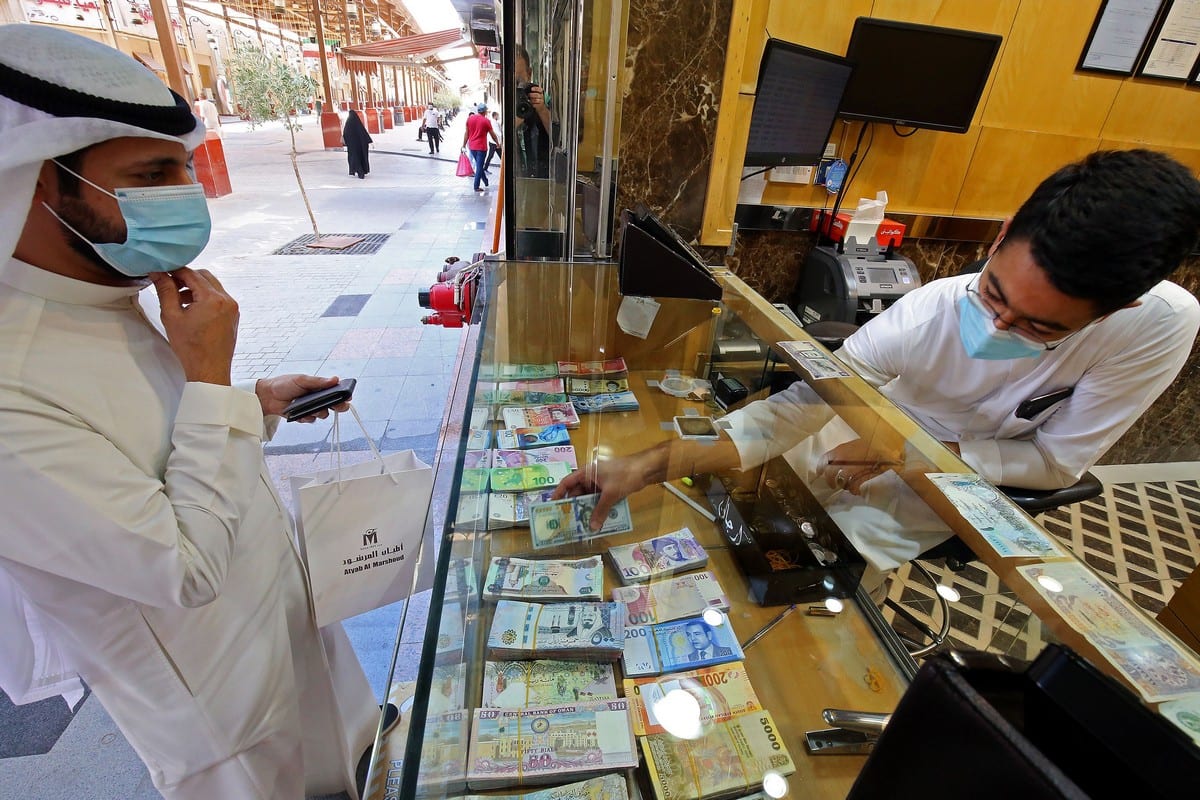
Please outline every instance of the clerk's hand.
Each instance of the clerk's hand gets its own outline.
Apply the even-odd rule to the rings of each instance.
[[[161,318],[170,346],[181,363],[187,381],[227,385],[231,384],[231,365],[236,343],[239,314],[238,304],[209,271],[182,267],[169,273],[153,273],[149,276],[155,285],[160,302]]]
[[[825,453],[821,461],[821,472],[825,481],[831,488],[844,489],[855,495],[860,494],[865,483],[892,469],[902,465],[902,460],[897,453],[885,453],[861,439],[854,439],[837,446]]]
[[[554,500],[599,492],[599,497],[592,513],[589,524],[593,531],[600,529],[614,505],[622,499],[645,487],[647,483],[642,477],[644,470],[638,455],[604,461],[595,461],[582,465],[580,469],[571,473],[558,484],[552,496]]]
[[[287,374],[258,380],[254,389],[260,401],[264,415],[281,415],[290,402],[300,396],[336,385],[339,381],[338,377],[323,377],[301,374]],[[324,409],[313,414],[293,421],[308,423],[328,417],[330,409]],[[339,412],[348,410],[349,402],[335,406],[331,409]]]

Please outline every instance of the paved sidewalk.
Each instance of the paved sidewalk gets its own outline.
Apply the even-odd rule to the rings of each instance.
[[[454,177],[465,116],[464,111],[443,135],[441,156],[429,157],[427,143],[416,141],[418,125],[413,122],[375,136],[366,180],[348,176],[345,152],[323,150],[316,117],[301,118],[304,127],[297,135],[298,165],[322,234],[387,234],[387,242],[374,254],[272,255],[275,250],[312,231],[289,159],[290,136],[277,122],[251,130],[245,122],[225,125],[222,138],[234,193],[209,202],[214,224],[211,244],[193,266],[211,269],[240,304],[241,321],[234,367],[236,380],[297,371],[359,379],[354,402],[372,438],[382,450],[414,449],[428,463],[432,457],[461,331],[421,325],[416,291],[429,287],[447,256],[466,258],[481,250],[494,195],[476,196],[468,179]],[[97,701],[89,695],[51,751],[42,755],[0,758],[0,796],[33,800],[86,797],[157,798],[145,769]],[[266,449],[268,464],[288,504],[288,476],[324,467],[330,429],[328,420],[311,425],[284,424]],[[378,696],[382,696],[402,604],[349,620],[346,627]],[[406,678],[415,675],[426,596],[412,601],[403,659]],[[343,431],[349,462],[370,456],[362,435]],[[40,714],[22,719],[32,738],[40,721],[52,720],[62,709],[49,708]],[[4,745],[25,735],[11,727],[0,734]]]

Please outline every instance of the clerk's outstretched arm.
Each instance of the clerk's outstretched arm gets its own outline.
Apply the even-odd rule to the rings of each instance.
[[[564,479],[555,490],[554,499],[599,492],[600,496],[591,518],[591,527],[597,531],[615,503],[649,485],[686,476],[717,472],[740,466],[741,460],[735,444],[722,432],[720,441],[714,442],[705,441],[671,440],[631,455],[607,460],[587,463]]]

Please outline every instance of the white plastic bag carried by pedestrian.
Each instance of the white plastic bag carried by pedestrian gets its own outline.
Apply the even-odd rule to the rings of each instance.
[[[318,626],[323,626],[406,598],[410,592],[432,489],[433,471],[410,450],[382,456],[365,430],[366,440],[375,456],[374,460],[342,466],[338,414],[333,422],[333,446],[338,463],[333,468],[290,478],[296,511],[299,546],[308,569]],[[363,426],[352,407],[353,417]]]

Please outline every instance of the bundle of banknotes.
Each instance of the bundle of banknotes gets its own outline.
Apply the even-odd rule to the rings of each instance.
[[[499,430],[495,432],[495,444],[497,448],[509,450],[538,448],[555,445],[570,445],[571,441],[565,425],[558,424],[544,426],[522,427],[512,430]]]
[[[461,659],[465,639],[464,616],[464,604],[457,602],[448,602],[444,605],[439,625],[435,654],[435,662],[441,664],[452,663]]]
[[[509,364],[504,363],[496,365],[493,376],[500,380],[524,380],[554,378],[558,376],[558,369],[557,364]]]
[[[624,608],[615,602],[575,602],[544,604],[511,600],[500,600],[495,609],[488,638],[488,656],[493,659],[557,659],[613,662],[622,657],[624,636]]]
[[[591,521],[595,505],[599,498],[599,494],[590,494],[533,505],[530,510],[530,528],[533,548],[540,549],[587,540],[599,536],[629,532],[633,530],[631,514],[627,500],[623,499],[614,505],[599,530],[592,530]]]
[[[557,374],[565,378],[573,377],[580,378],[624,378],[627,374],[627,367],[623,358],[588,361],[557,361]]]
[[[453,557],[449,561],[444,591],[444,601],[461,601],[475,596],[478,583],[478,576],[475,570],[475,562],[470,557]]]
[[[698,568],[707,564],[708,556],[687,527],[680,530],[637,543],[612,547],[608,552],[621,579],[625,584],[640,583],[653,579]]]
[[[682,575],[634,586],[615,587],[612,591],[611,599],[626,606],[626,626],[654,624],[702,614],[707,609],[727,610],[730,605],[716,578],[710,572],[705,571]]]
[[[565,382],[566,393],[575,396],[587,396],[607,393],[624,392],[629,390],[629,383],[627,379],[623,378],[595,379],[581,378],[567,378]]]
[[[579,418],[574,406],[570,402],[530,406],[501,407],[498,417],[503,423],[504,428],[511,430],[522,428],[562,425],[569,429],[578,428]]]
[[[532,661],[489,661],[485,663],[482,706],[486,708],[521,708],[618,699],[618,695],[613,666],[607,663],[562,661],[558,660],[536,660]]]
[[[428,715],[440,714],[467,707],[466,692],[466,662],[460,661],[454,663],[435,665],[433,668],[427,710]]]
[[[563,378],[541,378],[510,381],[504,381],[495,385],[495,391],[515,391],[561,393],[565,391]]]
[[[522,709],[477,709],[474,713],[467,763],[467,781],[471,789],[556,782],[635,767],[638,762],[627,703],[623,698],[593,703],[568,704]]]
[[[564,478],[572,472],[572,468],[567,464],[559,461],[519,467],[495,467],[490,470],[490,487],[493,492],[529,491],[554,487]]]
[[[550,392],[523,390],[487,390],[476,394],[476,400],[486,404],[510,406],[528,406],[568,402],[566,393],[560,392]]]
[[[463,800],[629,800],[628,790],[624,776],[616,774],[610,774],[558,787],[508,795],[467,795]]]
[[[463,468],[460,483],[460,492],[475,493],[485,492],[488,490],[490,481],[490,469],[486,468]]]
[[[650,676],[742,660],[743,652],[727,616],[723,612],[707,611],[705,615],[649,625],[624,628],[623,664],[625,677]]]
[[[468,430],[467,447],[468,450],[484,450],[491,446],[491,430],[485,427],[472,425]]]
[[[482,452],[487,453],[490,467],[518,467],[551,463],[565,463],[572,469],[577,469],[577,459],[574,447],[569,445],[556,445],[524,450],[516,449],[496,449]]]
[[[588,396],[573,396],[570,402],[579,414],[588,414],[610,412],[617,412],[637,410],[639,405],[635,395],[630,391],[605,393]]]
[[[693,740],[704,730],[715,724],[729,721],[740,714],[762,710],[762,706],[751,684],[743,663],[739,661],[722,665],[697,669],[662,677],[628,679],[624,681],[625,698],[629,699],[635,732],[638,736],[669,733]]]
[[[483,587],[483,596],[490,600],[511,599],[547,602],[581,600],[601,600],[603,596],[603,564],[599,555],[576,560],[556,559],[533,560],[513,557],[495,557],[491,559]]]
[[[487,511],[487,526],[488,530],[518,526],[527,526],[529,522],[529,509],[534,505],[549,501],[553,494],[553,488],[518,492],[495,492],[488,496]]]
[[[688,740],[669,734],[654,734],[639,739],[646,761],[655,795],[658,800],[714,800],[745,795],[762,786],[764,775],[770,772],[785,776],[795,772],[795,766],[769,713],[757,710],[708,727],[700,738]]]

